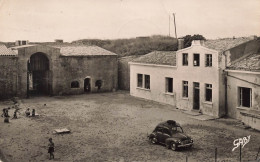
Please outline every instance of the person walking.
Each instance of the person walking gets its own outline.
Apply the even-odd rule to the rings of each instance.
[[[49,142],[50,142],[48,146],[49,146],[48,151],[49,155],[50,153],[50,159],[49,157],[50,161],[52,157],[54,160],[54,144],[51,137],[50,139],[49,137]]]

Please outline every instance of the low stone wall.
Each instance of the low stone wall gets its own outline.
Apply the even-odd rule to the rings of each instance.
[[[244,123],[252,128],[253,128],[260,131],[260,114],[256,114],[247,112],[240,112],[242,118],[242,122]]]

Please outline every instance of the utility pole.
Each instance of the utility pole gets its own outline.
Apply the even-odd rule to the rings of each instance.
[[[175,36],[177,40],[177,34],[176,27],[175,14],[176,13],[173,13],[174,20],[175,32]]]
[[[169,38],[170,36],[170,14],[169,16]]]

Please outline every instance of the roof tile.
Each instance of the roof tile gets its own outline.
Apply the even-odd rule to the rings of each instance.
[[[60,53],[64,56],[98,56],[111,55],[116,55],[114,56],[118,55],[114,53],[100,47],[96,46],[85,46],[69,45],[64,45],[60,46],[51,46],[53,47],[60,48]]]
[[[220,39],[210,40],[205,41],[205,47],[216,50],[220,52],[224,51],[239,45],[254,39],[253,37],[241,37],[237,38],[224,38]]]
[[[260,72],[260,53],[256,54],[249,55],[248,57],[247,57],[230,65],[227,69],[234,70],[251,71]]]
[[[0,56],[16,56],[17,54],[13,51],[12,50],[7,48],[6,46],[1,44],[0,47]]]
[[[152,52],[147,54],[133,60],[132,62],[141,63],[152,64],[167,65],[176,66],[176,51],[154,51]]]

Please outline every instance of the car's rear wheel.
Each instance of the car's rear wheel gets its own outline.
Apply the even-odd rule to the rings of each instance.
[[[170,148],[174,151],[178,150],[177,149],[177,145],[176,144],[172,142],[170,145]]]
[[[151,137],[150,140],[150,141],[152,144],[156,144],[158,141],[155,137]]]

